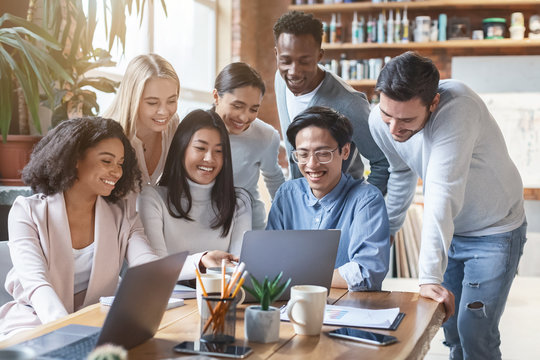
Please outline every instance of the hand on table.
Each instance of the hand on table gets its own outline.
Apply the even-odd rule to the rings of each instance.
[[[205,268],[214,267],[221,267],[223,258],[225,261],[225,266],[234,266],[237,264],[232,262],[238,262],[239,258],[232,254],[222,251],[218,250],[214,250],[208,252],[201,257],[201,263]]]
[[[424,284],[420,286],[420,295],[424,297],[430,298],[438,302],[443,304],[445,308],[446,314],[443,322],[445,322],[454,314],[455,310],[455,298],[452,292],[447,289],[441,285],[437,284]]]

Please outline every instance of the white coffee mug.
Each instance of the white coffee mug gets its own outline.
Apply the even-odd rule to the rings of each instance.
[[[218,267],[210,267],[206,269],[206,273],[209,274],[221,274],[222,272],[222,271],[221,267],[217,266]],[[226,275],[227,275],[231,276],[233,273],[235,268],[233,267],[226,267],[225,272],[226,270]]]
[[[327,295],[327,290],[325,287],[310,285],[298,285],[291,288],[291,296],[287,306],[287,314],[289,319],[293,325],[296,334],[301,335],[319,335],[321,331],[325,310]]]
[[[207,294],[210,295],[214,294],[215,295],[221,294],[222,288],[222,274],[211,274],[207,273],[205,274],[201,274],[201,279]],[[197,302],[199,313],[201,313],[201,304],[202,290],[199,281],[197,281],[196,288],[196,294]],[[244,289],[240,288],[240,299],[237,304],[238,305],[242,304],[245,298],[245,293]],[[229,274],[225,276],[227,283],[230,278]]]

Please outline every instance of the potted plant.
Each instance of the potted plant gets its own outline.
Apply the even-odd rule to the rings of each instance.
[[[83,11],[83,0],[29,0],[25,19],[6,13],[0,17],[0,74],[0,131],[4,145],[0,143],[0,182],[9,185],[21,185],[20,172],[28,160],[32,147],[41,137],[29,136],[28,113],[37,132],[42,133],[41,125],[38,113],[40,102],[53,111],[52,126],[67,118],[85,115],[96,115],[99,110],[96,100],[96,94],[89,87],[106,92],[114,92],[119,84],[107,78],[87,76],[87,72],[98,67],[114,65],[108,52],[102,49],[94,49],[92,45],[96,24],[97,0],[88,0],[88,14]],[[126,9],[129,14],[136,8],[137,15],[142,19],[144,12],[144,1],[136,0],[103,0],[106,11],[105,25],[110,51],[116,38],[124,49],[126,30]],[[34,22],[34,14],[39,9],[42,15],[41,25]],[[13,117],[17,119],[18,127],[11,126]],[[14,117],[12,109],[16,106],[19,113]],[[14,130],[18,135],[8,135],[9,130]],[[26,143],[24,150],[17,148]],[[162,7],[167,15],[164,1]]]
[[[246,308],[244,326],[245,336],[247,340],[255,342],[266,343],[275,342],[279,340],[280,310],[269,305],[279,298],[290,284],[291,280],[290,278],[284,283],[280,283],[283,273],[282,271],[271,281],[266,276],[262,284],[251,275],[250,276],[253,288],[244,285],[243,288],[257,299],[260,305],[253,305]]]
[[[52,104],[54,100],[53,78],[62,79],[68,82],[71,81],[70,77],[52,56],[48,53],[47,49],[59,50],[60,46],[55,39],[45,30],[29,21],[6,13],[0,17],[0,82],[0,131],[2,135],[2,141],[0,151],[0,176],[5,179],[4,183],[8,185],[15,185],[20,177],[19,171],[26,163],[32,148],[40,137],[29,137],[27,121],[18,127],[23,133],[18,136],[8,135],[12,118],[13,104],[17,103],[17,99],[22,97],[26,105],[19,104],[19,115],[27,119],[27,110],[31,114],[35,128],[41,132],[38,110],[40,101],[40,88]]]

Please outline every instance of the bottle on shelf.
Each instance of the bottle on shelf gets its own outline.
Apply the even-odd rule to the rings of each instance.
[[[354,12],[353,20],[351,26],[351,41],[353,44],[357,44],[360,43],[359,38],[359,32],[360,32],[358,19],[357,12]]]
[[[407,17],[407,8],[405,7],[403,15],[402,26],[402,37],[401,42],[404,43],[408,43],[409,41],[409,21]]]
[[[447,21],[447,15],[443,13],[439,15],[439,25],[438,40],[441,41],[446,41],[447,39],[446,33]]]
[[[401,20],[400,11],[398,8],[396,12],[396,17],[394,23],[394,42],[397,43],[401,42],[401,29],[402,25]]]
[[[329,41],[329,27],[327,22],[323,21],[322,24],[323,29],[322,40],[323,43],[328,43]]]
[[[389,11],[389,16],[387,22],[387,43],[391,44],[392,43],[394,42],[394,26],[393,11],[391,8]]]
[[[336,29],[337,24],[336,19],[336,15],[337,14],[333,13],[331,18],[330,27],[329,25],[330,39],[330,43],[335,43],[337,42]]]
[[[359,43],[364,43],[365,41],[365,31],[364,33],[365,21],[364,16],[361,16],[359,26],[359,33],[358,37]]]
[[[375,42],[375,31],[374,22],[372,16],[370,15],[368,19],[367,26],[367,41],[368,43],[372,43]]]
[[[342,37],[343,35],[343,29],[341,19],[341,14],[339,13],[337,14],[336,33],[336,41],[337,43],[341,43],[343,39]]]
[[[381,44],[385,42],[385,22],[386,24],[384,11],[379,14],[379,18],[377,22],[377,43]]]

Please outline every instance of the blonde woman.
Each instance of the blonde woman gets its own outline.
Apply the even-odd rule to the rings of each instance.
[[[180,85],[179,79],[171,64],[162,57],[156,54],[138,55],[129,63],[115,99],[110,107],[103,116],[114,119],[120,123],[135,150],[142,176],[143,185],[155,185],[162,173],[171,141],[179,122],[178,114],[176,114]]]

